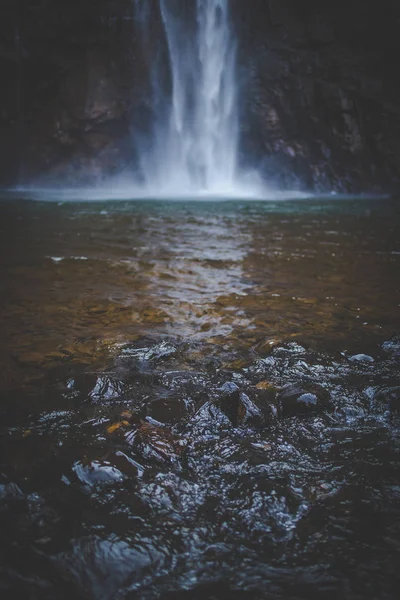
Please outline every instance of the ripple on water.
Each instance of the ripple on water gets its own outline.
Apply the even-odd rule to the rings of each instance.
[[[128,204],[99,215],[104,207],[56,207],[38,219],[16,221],[8,215],[0,223],[8,252],[2,258],[4,289],[0,316],[5,357],[2,385],[0,452],[0,522],[3,548],[0,587],[13,597],[134,599],[311,598],[397,598],[400,527],[399,508],[399,337],[391,337],[398,313],[394,219],[384,219],[380,209],[373,212],[376,229],[370,236],[370,217],[344,212],[339,221],[315,204],[305,216],[293,205],[275,213],[265,206],[214,207],[215,214],[199,206],[145,208]]]
[[[2,462],[9,478],[2,485],[3,515],[16,515],[7,539],[18,539],[19,548],[30,554],[21,532],[50,560],[56,582],[67,578],[72,590],[84,590],[95,598],[128,597],[137,593],[150,597],[182,588],[230,579],[232,587],[262,590],[267,581],[283,594],[282,565],[309,589],[325,594],[320,581],[330,581],[332,595],[347,587],[349,597],[358,597],[366,576],[374,587],[364,597],[389,593],[390,581],[376,582],[371,576],[351,568],[346,575],[338,562],[344,558],[352,565],[363,548],[372,570],[390,575],[393,564],[393,535],[400,530],[400,518],[394,507],[398,472],[398,426],[391,403],[396,403],[398,386],[381,385],[389,364],[393,366],[393,355],[385,351],[360,371],[360,361],[349,361],[346,356],[329,357],[292,342],[271,347],[267,356],[251,354],[248,367],[237,369],[206,368],[207,356],[199,353],[194,366],[192,345],[166,340],[152,345],[122,346],[114,357],[114,366],[90,380],[92,390],[85,389],[85,397],[74,396],[78,411],[62,410],[43,413],[5,440],[9,458]],[[313,563],[315,581],[307,581],[304,570]],[[379,518],[381,536],[377,537],[369,522]],[[177,360],[182,365],[190,361],[192,369],[175,370]],[[26,502],[24,489],[41,496]],[[66,382],[69,391],[76,385],[72,374]],[[51,476],[43,477],[41,472],[51,467]],[[76,534],[65,533],[63,522]]]

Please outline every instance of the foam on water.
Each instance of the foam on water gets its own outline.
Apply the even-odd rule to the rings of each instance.
[[[57,187],[19,186],[2,192],[3,199],[16,198],[58,202],[62,201],[91,202],[112,200],[113,201],[155,201],[160,200],[169,201],[269,201],[305,199],[314,197],[313,194],[297,191],[282,191],[270,189],[222,188],[218,190],[199,190],[181,189],[175,190],[167,188],[150,188],[127,184],[123,185],[110,182],[100,186],[90,187]]]

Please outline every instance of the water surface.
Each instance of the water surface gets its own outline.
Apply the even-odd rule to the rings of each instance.
[[[395,598],[400,554],[399,483],[399,322],[400,204],[394,200],[309,200],[278,202],[221,201],[48,203],[13,200],[1,203],[1,396],[0,513],[3,551],[0,586],[10,598],[310,598]]]

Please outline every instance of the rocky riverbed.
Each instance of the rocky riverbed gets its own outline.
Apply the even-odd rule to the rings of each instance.
[[[400,383],[398,202],[394,201],[311,201],[273,203],[233,202],[52,203],[15,201],[1,203],[2,270],[1,291],[1,389],[0,518],[2,535],[0,585],[6,598],[210,598],[374,598],[391,599],[397,597],[400,523],[399,504],[399,437]]]

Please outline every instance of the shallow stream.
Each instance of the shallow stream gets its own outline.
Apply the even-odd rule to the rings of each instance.
[[[1,548],[0,589],[3,598],[58,599],[300,599],[391,599],[398,596],[400,554],[400,204],[394,200],[313,200],[278,202],[221,201],[52,203],[13,200],[0,202],[1,256],[0,504]]]

